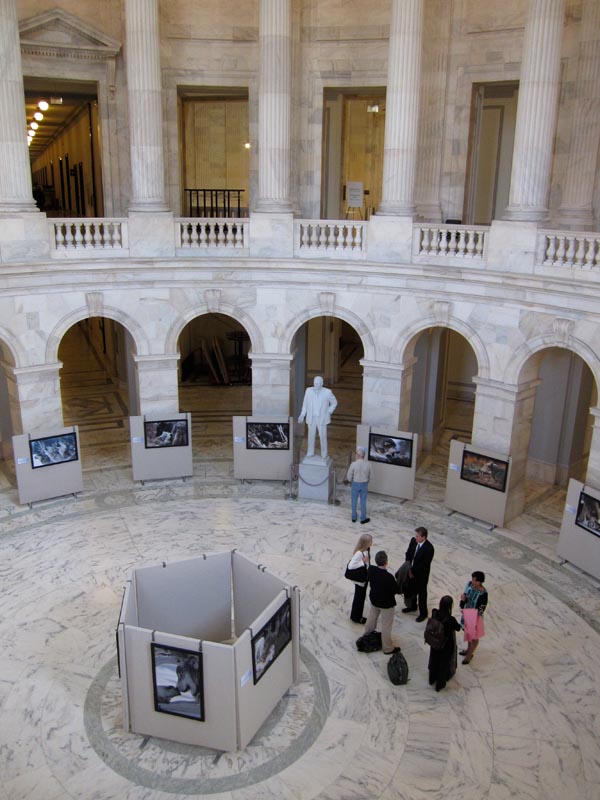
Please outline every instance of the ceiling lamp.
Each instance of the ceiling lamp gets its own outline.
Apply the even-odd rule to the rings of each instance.
[[[35,117],[33,118],[39,122],[43,120],[44,116],[40,111],[36,111],[33,116]]]
[[[41,111],[45,111],[48,110],[49,106],[48,102],[44,100],[43,100],[38,103],[38,107]]]
[[[39,128],[39,124],[37,122],[33,121],[30,124],[30,128],[35,131]]]
[[[378,113],[379,111],[379,106],[376,102],[375,104],[369,104],[367,107],[367,113]]]
[[[28,135],[31,139],[32,138],[35,136],[35,130],[31,130],[29,132],[28,130]]]
[[[248,150],[251,149],[251,143],[247,141],[247,142],[244,143],[244,148]]]

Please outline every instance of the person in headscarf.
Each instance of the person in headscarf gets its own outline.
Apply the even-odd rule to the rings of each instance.
[[[428,666],[429,672],[429,685],[435,684],[435,688],[438,692],[445,687],[448,680],[455,674],[457,667],[457,652],[456,633],[461,630],[461,626],[452,614],[453,598],[446,594],[440,600],[438,609],[432,609],[432,617],[436,618],[443,626],[445,636],[443,646],[437,650],[431,646]]]

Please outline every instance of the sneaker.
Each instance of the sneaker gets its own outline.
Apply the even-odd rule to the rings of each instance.
[[[361,520],[361,524],[365,524],[370,522],[370,518],[367,517],[367,518]]]
[[[355,519],[354,517],[351,521],[353,522],[351,523],[356,523],[357,521],[356,517]]]

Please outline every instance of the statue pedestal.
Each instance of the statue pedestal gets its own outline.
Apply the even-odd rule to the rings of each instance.
[[[324,459],[320,456],[314,456],[309,458],[307,457],[299,464],[298,496],[303,499],[315,500],[323,502],[332,502],[334,485],[334,476],[333,463],[331,457]]]

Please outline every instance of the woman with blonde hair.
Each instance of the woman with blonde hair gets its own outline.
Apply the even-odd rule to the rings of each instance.
[[[365,624],[367,619],[363,616],[363,612],[367,588],[367,575],[370,562],[370,548],[373,543],[373,537],[369,534],[364,534],[360,536],[346,570],[346,577],[353,582],[355,587],[354,596],[350,617],[353,622]]]

